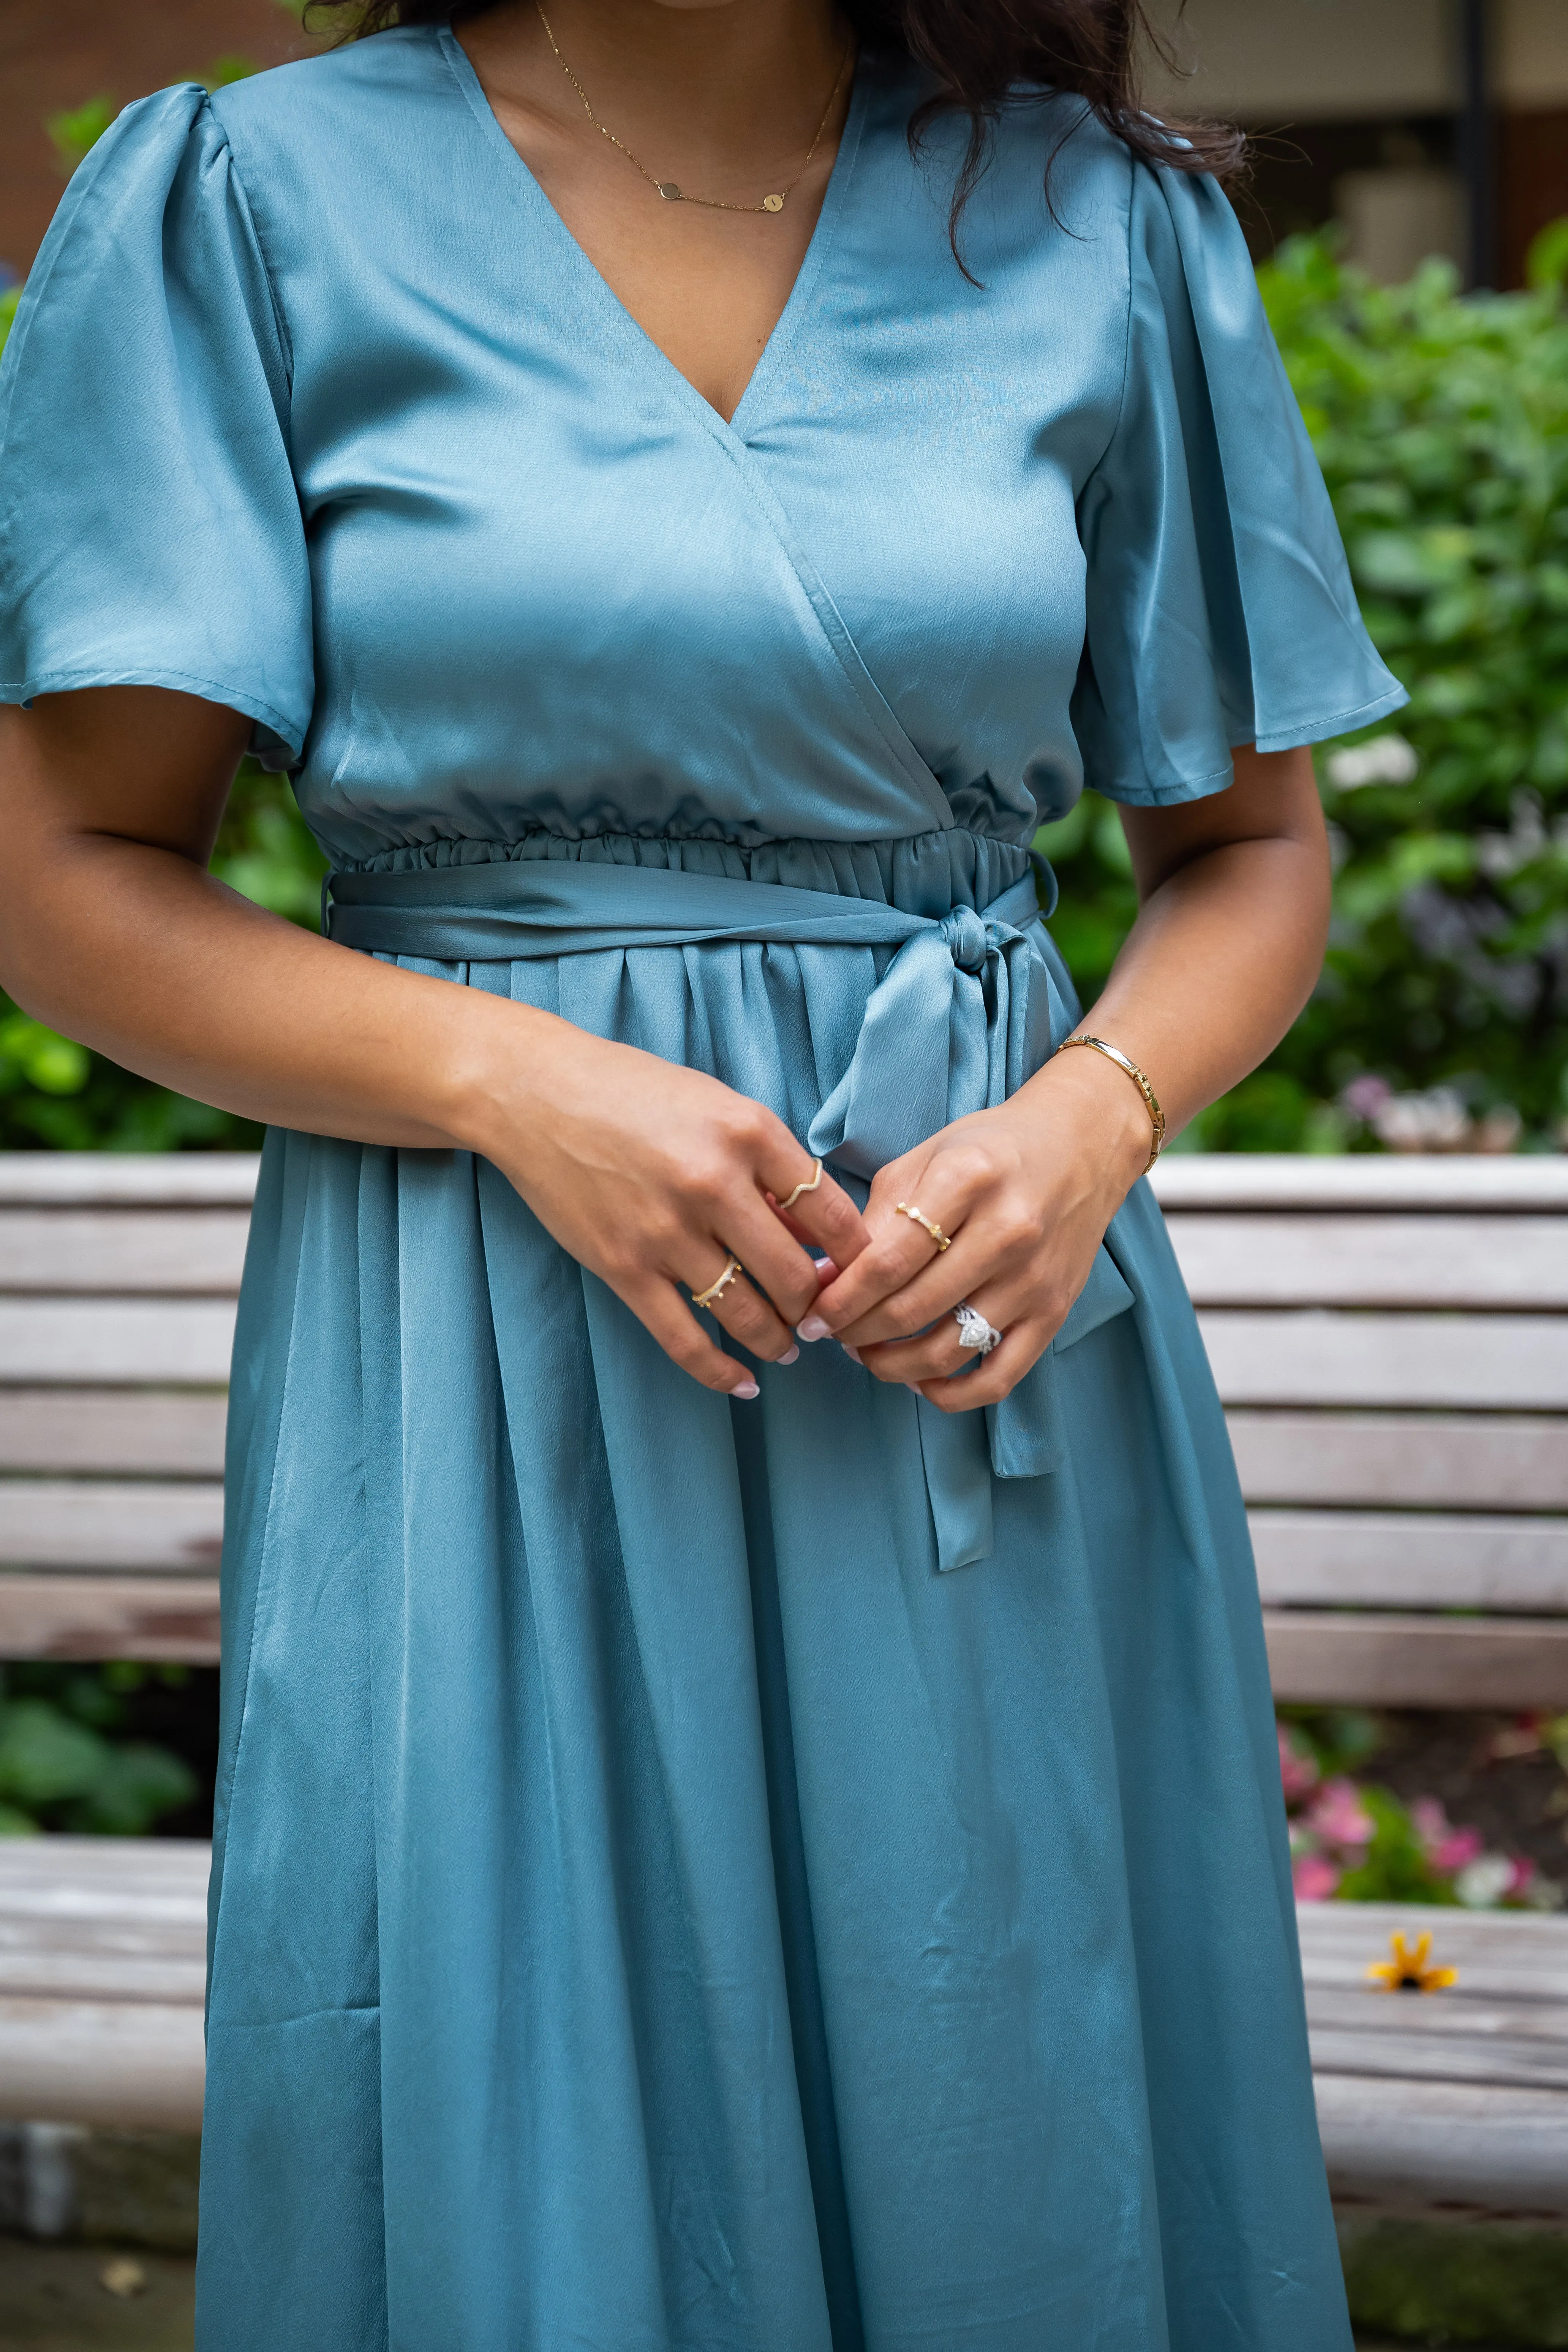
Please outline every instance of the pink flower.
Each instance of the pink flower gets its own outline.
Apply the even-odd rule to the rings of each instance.
[[[1297,1900],[1304,1902],[1318,1902],[1329,1899],[1333,1895],[1341,1881],[1342,1873],[1337,1865],[1320,1853],[1308,1853],[1298,1857],[1293,1865],[1293,1881]]]
[[[1289,1729],[1284,1725],[1277,1725],[1280,1769],[1287,1809],[1301,1802],[1318,1783],[1319,1767],[1315,1758],[1310,1751],[1299,1747]]]
[[[1410,1811],[1420,1845],[1433,1868],[1444,1874],[1455,1874],[1479,1857],[1484,1850],[1484,1838],[1477,1829],[1452,1825],[1441,1802],[1434,1798],[1416,1799]]]
[[[1366,1074],[1350,1082],[1342,1091],[1341,1101],[1355,1117],[1370,1121],[1392,1097],[1394,1090],[1386,1079],[1372,1074]]]
[[[1368,1844],[1375,1833],[1375,1823],[1363,1806],[1359,1791],[1352,1781],[1341,1778],[1325,1782],[1310,1808],[1307,1819],[1313,1832],[1330,1844],[1357,1848]]]
[[[1521,1899],[1532,1885],[1537,1876],[1537,1866],[1531,1859],[1518,1856],[1512,1860],[1512,1877],[1503,1897],[1504,1902]]]

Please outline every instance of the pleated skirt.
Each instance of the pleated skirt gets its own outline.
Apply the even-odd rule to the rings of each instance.
[[[761,1372],[758,1402],[716,1398],[679,1372],[616,1297],[559,1249],[494,1167],[465,1152],[397,1151],[279,1132],[268,1138],[241,1306],[232,1398],[197,2341],[202,2352],[1347,2352],[1351,2341],[1314,2118],[1267,1665],[1244,1514],[1212,1379],[1155,1203],[1139,1185],[1108,1237],[1134,1302],[1058,1359],[1066,1459],[1052,1476],[995,1480],[991,1558],[939,1574],[912,1394],[879,1384],[829,1342]],[[804,1133],[878,970],[874,950],[843,950],[843,1023],[811,1035],[791,949],[727,944],[426,970],[529,1000],[743,1087]],[[801,844],[776,879],[974,904],[996,890],[995,849],[963,836],[922,864]],[[744,854],[711,845],[635,845],[603,853],[728,868]]]

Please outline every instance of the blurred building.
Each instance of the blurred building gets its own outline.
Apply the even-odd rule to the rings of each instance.
[[[1281,236],[1338,217],[1347,226],[1352,255],[1378,278],[1399,280],[1428,252],[1448,253],[1474,284],[1519,285],[1530,240],[1545,223],[1568,215],[1568,0],[1190,0],[1184,13],[1170,0],[1154,0],[1150,12],[1185,71],[1179,80],[1155,72],[1151,91],[1169,110],[1237,120],[1257,135],[1251,193],[1241,207],[1256,251],[1266,253]]]
[[[1251,193],[1241,205],[1255,251],[1267,252],[1280,236],[1337,217],[1346,224],[1354,255],[1381,278],[1402,278],[1428,251],[1452,254],[1473,283],[1518,284],[1529,239],[1548,220],[1568,215],[1568,0],[1150,0],[1184,71],[1177,79],[1154,71],[1151,100],[1170,111],[1225,115],[1258,134]],[[0,263],[26,271],[58,201],[65,173],[47,123],[100,96],[119,104],[176,79],[209,75],[229,56],[267,66],[309,47],[288,0],[0,0]]]
[[[25,275],[58,201],[68,173],[47,127],[51,120],[102,97],[118,106],[175,80],[207,76],[230,56],[265,66],[304,49],[297,11],[273,0],[0,0],[0,264]]]

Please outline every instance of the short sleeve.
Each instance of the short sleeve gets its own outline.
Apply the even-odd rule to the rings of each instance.
[[[1111,440],[1079,499],[1079,529],[1086,560],[1087,633],[1072,717],[1089,785],[1123,803],[1159,805],[1198,798],[1231,782],[1231,749],[1254,742],[1264,752],[1312,743],[1368,724],[1408,699],[1373,649],[1361,619],[1329,497],[1263,310],[1244,238],[1228,204],[1212,179],[1133,164],[1131,212],[1129,323],[1121,411]]]
[[[38,694],[127,682],[171,688],[232,706],[253,719],[253,746],[269,766],[292,765],[302,750],[313,697],[310,575],[300,509],[288,450],[289,352],[254,227],[223,133],[201,89],[184,85],[129,107],[77,171],[30,274],[0,371],[0,700],[24,704]]]

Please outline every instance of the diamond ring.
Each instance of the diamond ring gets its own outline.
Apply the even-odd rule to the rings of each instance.
[[[959,1328],[961,1348],[986,1355],[1001,1342],[1004,1335],[966,1301],[962,1301],[952,1310]]]

